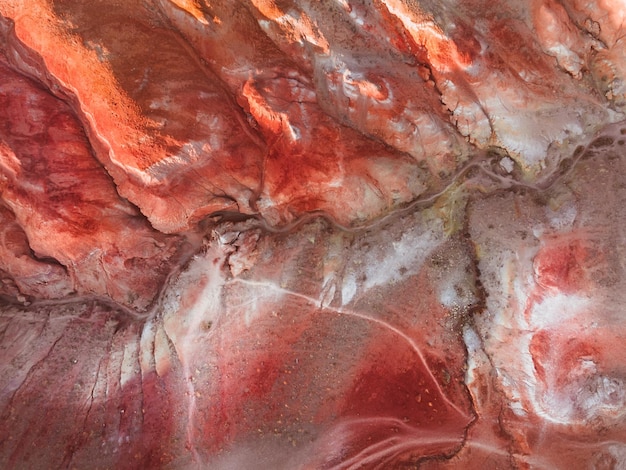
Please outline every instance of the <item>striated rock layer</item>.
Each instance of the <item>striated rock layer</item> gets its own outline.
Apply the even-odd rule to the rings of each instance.
[[[626,316],[626,208],[626,57],[624,4],[614,0],[377,1],[7,0],[0,1],[0,468],[431,469],[626,469]]]

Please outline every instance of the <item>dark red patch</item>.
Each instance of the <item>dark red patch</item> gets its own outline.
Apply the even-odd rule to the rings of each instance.
[[[578,291],[584,286],[586,278],[584,268],[587,255],[587,251],[580,240],[572,240],[561,243],[548,244],[537,253],[534,260],[534,266],[535,278],[538,284],[545,288],[557,290],[566,293],[572,293]]]
[[[601,356],[597,348],[588,340],[573,337],[569,338],[563,331],[541,330],[534,335],[530,345],[530,349],[537,376],[544,383],[549,382],[551,387],[561,387],[567,385],[575,376],[587,373],[581,368],[584,360],[591,360],[595,363],[599,361]]]
[[[471,64],[480,53],[481,49],[480,43],[476,37],[477,32],[465,23],[459,20],[455,26],[450,35],[456,46],[459,53],[465,61],[467,65]]]
[[[410,461],[438,453],[448,452],[457,440],[460,446],[463,430],[471,420],[471,415],[460,411],[464,404],[464,397],[445,396],[442,382],[433,369],[434,376],[408,342],[395,335],[386,333],[375,335],[369,354],[363,358],[362,371],[358,372],[350,390],[346,394],[341,417],[348,423],[355,422],[350,428],[351,436],[347,441],[354,455],[380,454],[376,465],[392,461],[387,459],[393,457],[392,462]],[[388,442],[388,450],[372,451],[380,448],[381,442]],[[424,438],[432,435],[445,436],[440,439]]]

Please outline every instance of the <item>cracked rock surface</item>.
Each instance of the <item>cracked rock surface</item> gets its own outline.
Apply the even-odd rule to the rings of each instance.
[[[626,311],[626,152],[624,8],[615,0],[449,1],[73,0],[4,0],[0,2],[0,468],[329,469],[626,469]]]

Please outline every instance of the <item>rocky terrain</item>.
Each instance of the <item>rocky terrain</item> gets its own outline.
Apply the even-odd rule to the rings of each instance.
[[[310,1],[246,0],[0,0],[0,467],[10,469],[456,469],[626,469],[626,80],[626,6],[619,0]]]

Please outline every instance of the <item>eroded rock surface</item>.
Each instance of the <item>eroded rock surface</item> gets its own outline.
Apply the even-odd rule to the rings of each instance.
[[[6,0],[0,3],[0,464],[4,468],[340,469],[435,468],[626,468],[625,287],[625,83],[624,14],[619,2],[542,1],[256,1],[152,0],[148,1]]]
[[[101,306],[73,306],[40,307],[38,317],[15,311],[5,323],[5,336],[28,320],[36,331],[7,352],[11,363],[37,359],[28,377],[17,377],[20,386],[8,394],[3,421],[11,424],[11,439],[3,444],[5,466],[28,460],[34,466],[53,464],[84,467],[97,453],[104,467],[193,466],[219,468],[264,468],[332,467],[364,463],[397,465],[414,459],[455,453],[462,445],[466,428],[475,418],[464,382],[465,366],[464,342],[458,325],[479,300],[473,290],[474,272],[467,240],[444,235],[442,224],[413,214],[374,234],[342,233],[317,220],[288,235],[271,236],[229,225],[212,239],[167,290],[154,317],[140,324],[109,315]],[[48,422],[63,421],[62,414],[75,403],[84,403],[79,421],[59,430]],[[32,359],[30,352],[41,336],[49,338],[43,357]],[[39,389],[44,376],[55,393],[54,398]],[[48,451],[30,452],[44,438]],[[408,260],[404,250],[410,246],[421,247]],[[381,234],[396,245],[378,246]],[[384,272],[373,267],[376,260],[387,265]],[[27,401],[30,414],[18,412]],[[47,420],[34,422],[44,409]],[[84,335],[91,340],[76,344],[76,339]],[[389,295],[403,300],[389,305]],[[363,279],[352,279],[358,270]],[[246,270],[238,267],[245,258]]]

